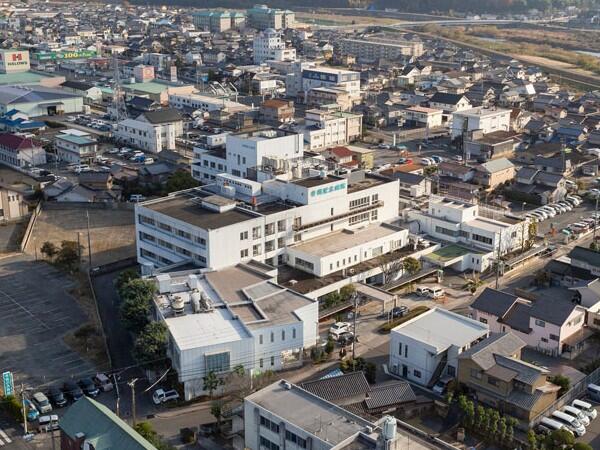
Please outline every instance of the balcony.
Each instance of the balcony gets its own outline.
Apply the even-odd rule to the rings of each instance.
[[[306,224],[298,225],[294,224],[292,229],[296,232],[303,231],[320,226],[327,224],[333,223],[361,213],[371,211],[380,207],[384,207],[384,202],[380,200],[379,201],[360,207],[353,209],[341,214],[335,215],[313,222]]]

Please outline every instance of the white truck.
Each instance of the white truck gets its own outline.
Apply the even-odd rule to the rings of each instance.
[[[154,393],[152,397],[154,404],[157,405],[171,401],[178,400],[180,395],[174,390],[170,390],[166,391],[162,389],[157,389]]]

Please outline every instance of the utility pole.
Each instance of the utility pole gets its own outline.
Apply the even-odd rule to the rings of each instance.
[[[495,289],[497,290],[499,287],[499,277],[500,265],[501,261],[500,259],[501,253],[502,233],[500,233],[499,236],[499,240],[497,257],[496,264],[496,270]]]
[[[27,409],[25,403],[25,392],[24,385],[25,384],[21,383],[21,391],[20,389],[22,403],[23,419],[24,434],[26,435],[28,434],[27,415]]]
[[[353,324],[354,338],[352,342],[352,353],[353,367],[353,371],[355,370],[355,366],[356,362],[355,359],[355,348],[356,342],[358,338],[357,329],[357,312],[358,294],[355,292],[353,295],[354,304],[353,315]]]
[[[595,245],[596,243],[596,229],[598,221],[598,208],[599,198],[600,197],[596,196],[595,203],[595,209],[594,222],[593,237],[593,241]]]
[[[87,227],[87,231],[88,251],[88,255],[89,263],[88,267],[91,271],[92,261],[92,251],[91,246],[90,227],[90,223],[89,212],[90,211],[86,210]]]
[[[119,418],[120,416],[120,399],[119,388],[117,380],[116,373],[113,373],[113,380],[115,388],[117,398],[116,399],[116,414]]]
[[[136,424],[136,407],[135,388],[135,384],[138,380],[138,378],[134,378],[128,382],[129,387],[130,386],[132,394],[132,421],[134,428]]]

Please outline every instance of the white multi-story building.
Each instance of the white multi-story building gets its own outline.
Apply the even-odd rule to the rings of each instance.
[[[434,308],[392,329],[390,336],[389,353],[389,370],[395,374],[420,385],[431,386],[442,376],[457,377],[458,356],[475,344],[489,336],[488,326],[478,321],[441,308]]]
[[[209,10],[205,11],[201,11],[197,12],[192,15],[194,25],[197,29],[219,33],[223,32],[232,28],[237,28],[243,26],[245,22],[245,17],[244,13],[224,11],[212,11]]]
[[[244,178],[248,177],[248,169],[263,165],[265,158],[272,158],[282,161],[303,157],[303,135],[275,129],[268,129],[254,132],[228,135],[226,139],[226,150],[224,151],[194,148],[194,158],[192,164],[192,176],[201,182],[208,183],[215,180],[218,174],[225,173]]]
[[[294,27],[295,19],[295,12],[288,10],[283,10],[270,8],[265,5],[258,4],[252,8],[247,10],[247,22],[249,26],[259,30],[263,30],[271,28],[276,30],[290,28]]]
[[[170,94],[168,98],[170,107],[181,109],[186,109],[199,110],[204,112],[208,112],[226,110],[234,112],[243,112],[250,111],[251,107],[231,100],[225,97],[214,96],[202,94],[193,93],[191,94]]]
[[[451,266],[460,271],[468,270],[485,271],[499,255],[504,255],[522,247],[529,237],[527,222],[513,220],[505,221],[484,217],[479,214],[479,205],[458,200],[439,197],[430,197],[427,211],[413,210],[408,212],[408,219],[413,221],[412,231],[428,235],[434,238],[461,246],[461,250],[452,255],[439,256],[431,262],[447,267]],[[435,252],[431,257],[436,258]]]
[[[6,165],[16,168],[23,168],[46,164],[46,153],[42,146],[37,141],[15,134],[5,133],[0,135],[0,164]]]
[[[139,262],[162,266],[187,261],[217,270],[254,259],[275,266],[286,264],[316,276],[323,276],[336,271],[345,270],[408,245],[408,231],[385,224],[398,216],[399,187],[397,181],[359,171],[339,176],[310,168],[294,167],[295,176],[284,170],[277,176],[262,182],[254,182],[229,175],[217,175],[216,184],[177,193],[136,205],[137,256]],[[330,237],[325,253],[321,242],[324,237]]]
[[[71,129],[62,131],[55,136],[54,142],[57,156],[59,160],[71,163],[79,164],[83,162],[89,162],[95,158],[97,151],[98,145],[96,140],[91,138],[91,134],[78,130]]]
[[[293,367],[302,361],[303,350],[316,344],[318,337],[318,302],[278,285],[272,269],[266,266],[242,264],[214,272],[192,271],[160,274],[153,278],[157,284],[158,294],[155,298],[156,319],[165,323],[169,335],[168,354],[183,386],[186,400],[206,394],[203,378],[211,372],[220,377],[241,366],[252,376],[267,370],[278,370]]]
[[[175,140],[183,134],[183,121],[178,111],[174,109],[162,109],[154,111],[144,112],[135,119],[126,119],[118,123],[118,125],[115,135],[119,140],[129,146],[157,154],[163,150],[174,150],[176,146]]]
[[[309,91],[314,88],[327,87],[338,87],[344,89],[350,95],[351,101],[356,102],[360,101],[360,73],[354,71],[319,66],[314,68],[309,68],[302,70],[302,94],[306,100]]]
[[[332,146],[341,145],[345,145],[362,137],[362,115],[336,110],[328,110],[314,109],[306,111],[305,120],[304,139],[308,146],[308,150],[317,150]]]
[[[401,56],[409,56],[420,57],[423,53],[423,43],[419,41],[396,40],[372,38],[368,39],[357,39],[347,38],[340,41],[341,53],[355,56],[359,59],[372,61],[380,59],[395,59]]]
[[[244,444],[234,448],[244,448],[250,450],[341,450],[345,449],[364,450],[398,450],[410,448],[425,449],[438,447],[416,440],[414,436],[407,436],[398,430],[396,419],[386,415],[375,422],[371,422],[350,411],[285,380],[280,380],[244,398]]]
[[[463,135],[464,132],[479,130],[486,134],[498,131],[510,131],[510,117],[511,111],[506,109],[496,109],[498,108],[489,109],[482,107],[478,107],[452,113],[452,123],[451,136],[453,139]]]
[[[268,29],[259,33],[253,40],[253,55],[255,64],[261,64],[266,61],[271,60],[280,62],[285,61],[296,61],[296,50],[293,48],[287,48],[285,42],[282,38],[282,33],[272,29]]]

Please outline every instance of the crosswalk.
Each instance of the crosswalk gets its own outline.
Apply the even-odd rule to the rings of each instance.
[[[1,429],[0,430],[0,447],[2,447],[11,443],[12,441],[10,437]]]

